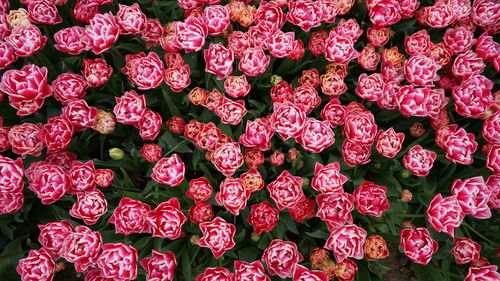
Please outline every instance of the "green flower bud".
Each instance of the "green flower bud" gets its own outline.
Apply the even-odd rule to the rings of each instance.
[[[255,232],[252,232],[251,236],[251,240],[255,242],[259,241],[261,238],[261,236],[256,234]]]
[[[281,76],[277,75],[272,75],[270,79],[270,82],[272,86],[276,86],[279,82],[283,81],[283,78]]]
[[[304,188],[308,188],[310,184],[310,182],[309,178],[303,177],[303,181],[302,186]]]
[[[409,178],[411,176],[411,172],[409,170],[405,169],[403,170],[401,170],[400,174],[402,178]]]
[[[109,154],[111,158],[115,160],[119,160],[123,159],[124,155],[124,151],[122,149],[118,148],[112,148],[110,149],[109,150]]]

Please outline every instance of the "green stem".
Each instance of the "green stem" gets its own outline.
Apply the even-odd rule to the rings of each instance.
[[[449,272],[445,272],[441,269],[437,267],[434,267],[434,270],[438,271],[444,274],[445,275],[447,275],[454,278],[458,280],[463,280],[464,278],[464,276],[460,276],[460,275]]]
[[[270,240],[271,242],[273,239],[273,238],[270,232],[266,232],[266,234]]]
[[[468,229],[469,228],[463,228],[463,232],[464,231],[466,236],[469,237],[471,237],[471,235]]]
[[[421,205],[420,204],[419,208],[418,208],[416,213],[420,213],[421,209],[422,211],[423,206]],[[414,217],[409,221],[412,221],[412,223],[414,219],[418,217]]]
[[[471,231],[484,240],[489,243],[493,246],[495,247],[498,246],[498,243],[496,243],[489,239],[479,232],[469,225],[467,223],[463,222],[462,225],[463,225],[469,229]]]

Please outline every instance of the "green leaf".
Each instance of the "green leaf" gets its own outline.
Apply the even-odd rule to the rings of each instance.
[[[330,234],[327,232],[321,229],[318,229],[318,230],[311,232],[305,232],[307,235],[313,238],[324,239],[326,240],[329,236]]]
[[[131,53],[135,54],[144,51],[143,47],[137,44],[133,43],[119,43],[121,44],[116,44],[116,48],[119,49],[125,50]]]
[[[282,219],[288,231],[291,231],[292,233],[299,234],[299,232],[296,225],[294,220],[293,220],[288,213],[282,213],[280,216],[280,222]]]
[[[190,261],[190,259],[187,254],[185,254],[181,256],[182,267],[182,271],[185,279],[188,280],[193,280],[192,277],[192,267]]]
[[[267,234],[263,234],[257,245],[258,249],[263,250],[267,248],[270,242],[272,237],[271,236]]]
[[[133,247],[140,251],[144,248],[151,242],[152,242],[152,237],[150,236],[145,236],[147,237],[143,237],[133,244]]]
[[[163,96],[171,115],[176,116],[182,116],[179,110],[175,105],[171,96],[171,95],[167,89],[164,85],[160,88],[162,89]]]
[[[241,260],[248,262],[252,262],[256,260],[257,258],[261,253],[258,249],[252,246],[248,246],[250,247],[246,247],[237,251],[238,253],[238,258]]]
[[[159,184],[155,181],[153,180],[149,180],[144,188],[143,193],[146,197],[148,197],[147,195],[153,190],[158,188]]]
[[[23,236],[11,241],[3,247],[3,250],[0,255],[0,280],[12,280],[11,278],[15,271],[15,267],[17,266],[19,260],[24,257],[27,251],[23,251],[21,246],[22,242],[29,236]]]
[[[442,275],[442,273],[432,266],[430,265],[424,266],[419,264],[413,263],[412,268],[418,280],[435,281],[445,281],[445,280]]]
[[[119,169],[122,171],[123,178],[124,176],[123,181],[124,187],[131,188],[131,189],[135,189],[135,186],[133,182],[129,176],[126,170],[122,168]]]
[[[193,157],[191,162],[193,165],[193,169],[195,169],[195,171],[197,167],[202,155],[202,150],[198,149],[196,149],[193,154]]]
[[[400,119],[401,115],[398,110],[393,110],[391,111],[381,111],[376,114],[375,120],[380,121],[386,122],[397,118],[399,117]]]
[[[213,176],[212,172],[210,172],[206,166],[202,163],[199,164],[200,170],[202,170],[204,174],[204,175],[210,182],[215,183],[213,182],[218,182]]]
[[[0,225],[0,229],[2,233],[10,239],[14,239],[14,233],[12,228],[7,225]]]
[[[371,281],[371,277],[368,268],[365,263],[358,263],[358,272],[356,275],[356,280],[361,281]]]

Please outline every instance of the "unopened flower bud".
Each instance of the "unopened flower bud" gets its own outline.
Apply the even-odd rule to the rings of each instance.
[[[401,225],[406,228],[413,228],[411,229],[415,228],[414,224],[411,221],[407,220],[402,222],[401,221]]]
[[[400,196],[402,201],[407,203],[411,201],[412,199],[412,193],[407,189],[403,190],[400,194]]]
[[[400,174],[402,178],[406,178],[410,177],[411,173],[409,170],[405,169],[401,171]]]
[[[195,234],[196,235],[192,235],[190,238],[190,240],[191,244],[196,245],[198,244],[200,240],[200,236]]]
[[[300,155],[300,151],[299,150],[295,148],[292,148],[288,151],[287,156],[288,160],[294,161],[297,160],[298,156]]]
[[[302,186],[304,188],[308,188],[310,186],[310,182],[309,178],[305,177],[303,177],[303,181]]]
[[[118,148],[112,148],[110,149],[109,150],[109,154],[111,158],[115,160],[119,160],[123,159],[124,155],[124,151],[122,149]]]
[[[58,263],[57,262],[55,272],[59,272],[64,270],[66,266],[64,265],[67,264],[63,261],[62,261]]]
[[[274,151],[272,155],[270,157],[270,161],[272,165],[279,166],[283,164],[284,162],[285,155],[282,153],[278,151]]]
[[[283,81],[283,78],[281,76],[277,75],[272,75],[270,79],[270,82],[272,86],[276,86],[279,82]]]
[[[261,238],[262,237],[254,232],[252,232],[251,236],[251,240],[255,242],[259,241]]]
[[[422,123],[416,122],[411,126],[409,130],[410,130],[410,134],[414,137],[419,137],[423,135],[426,131],[423,126]]]

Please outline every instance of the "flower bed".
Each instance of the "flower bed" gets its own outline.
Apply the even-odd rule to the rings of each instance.
[[[0,1],[0,230],[0,279],[29,281],[78,280],[224,281],[269,280],[320,281],[380,280],[499,281],[500,137],[500,43],[500,3],[496,0],[389,0],[280,0],[262,1],[180,0],[176,1],[40,0]]]

